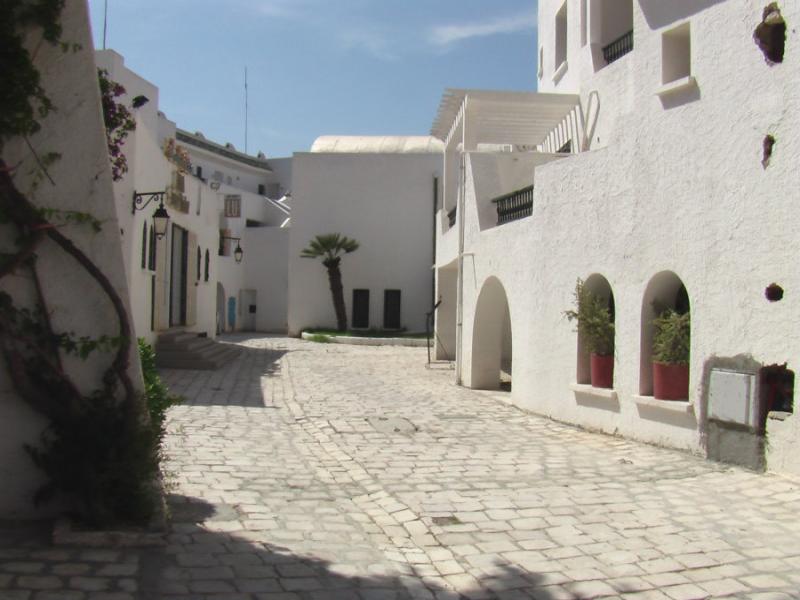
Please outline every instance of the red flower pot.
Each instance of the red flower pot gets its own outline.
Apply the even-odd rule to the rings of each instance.
[[[591,386],[599,388],[613,388],[613,379],[614,355],[602,356],[591,353],[590,360]]]
[[[688,364],[670,364],[653,362],[653,382],[654,396],[657,399],[668,400],[687,400],[689,389],[689,368]]]

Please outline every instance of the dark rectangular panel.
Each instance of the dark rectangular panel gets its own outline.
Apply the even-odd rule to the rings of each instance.
[[[384,329],[401,329],[401,290],[384,290],[384,314],[383,325]]]
[[[353,328],[369,328],[369,290],[365,289],[353,289],[352,318],[351,322]]]

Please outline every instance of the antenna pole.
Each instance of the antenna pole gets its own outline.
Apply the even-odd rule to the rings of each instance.
[[[247,67],[245,67],[245,77],[244,81],[245,93],[245,154],[248,150],[248,92],[247,71]]]
[[[108,0],[105,0],[104,5],[104,11],[103,34],[103,48],[105,51],[106,47],[107,22],[108,4]]]

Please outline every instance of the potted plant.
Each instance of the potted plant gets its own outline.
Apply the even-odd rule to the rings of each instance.
[[[574,295],[575,309],[564,312],[569,321],[577,320],[577,330],[590,354],[590,379],[592,387],[605,388],[613,388],[614,350],[615,326],[607,303],[587,289],[583,280],[577,279]]]
[[[655,330],[653,344],[653,381],[654,395],[655,399],[672,400],[684,400],[688,399],[689,378],[690,330],[690,312],[680,313],[674,309],[666,309],[653,322]]]

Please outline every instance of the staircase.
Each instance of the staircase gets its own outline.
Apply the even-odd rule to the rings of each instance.
[[[195,333],[189,333],[182,331],[170,331],[159,335],[156,344],[156,363],[159,368],[178,369],[215,370],[229,362],[241,353],[241,348],[232,344],[220,343],[206,337],[200,337]]]

